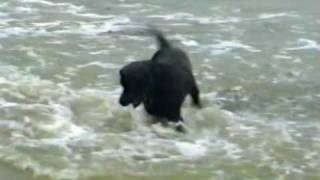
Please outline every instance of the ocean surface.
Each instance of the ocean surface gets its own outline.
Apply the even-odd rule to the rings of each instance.
[[[320,179],[320,3],[316,0],[271,0],[265,1],[243,0],[183,0],[177,1],[157,0],[1,0],[0,6],[0,179],[109,180],[167,180],[243,180],[316,180]],[[150,58],[156,49],[155,39],[137,32],[149,24],[159,27],[175,45],[182,48],[189,54],[200,90],[204,106],[201,110],[191,106],[190,99],[186,99],[182,112],[188,130],[188,134],[180,134],[171,129],[150,123],[150,118],[142,108],[121,107],[117,101],[122,90],[119,84],[118,70],[129,62]]]

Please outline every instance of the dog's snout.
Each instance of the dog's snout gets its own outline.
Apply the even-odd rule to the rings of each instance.
[[[119,104],[123,106],[125,106],[129,105],[129,102],[127,101],[126,100],[122,95],[119,100]]]

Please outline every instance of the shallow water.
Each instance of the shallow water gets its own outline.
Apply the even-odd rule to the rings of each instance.
[[[36,176],[54,179],[261,179],[320,179],[320,121],[320,58],[320,16],[318,9],[319,4],[316,0],[248,1],[180,1],[112,0],[108,1],[96,0],[87,1],[71,0],[3,0],[0,4],[0,159],[0,177],[20,177],[31,178],[30,172]],[[188,98],[182,110],[189,133],[184,135],[179,134],[168,128],[150,124],[150,120],[141,107],[137,109],[119,107],[117,102],[121,89],[118,82],[118,69],[129,62],[149,58],[156,49],[154,39],[135,33],[147,24],[153,24],[161,28],[175,44],[189,53],[200,88],[204,107],[200,110],[192,107]]]

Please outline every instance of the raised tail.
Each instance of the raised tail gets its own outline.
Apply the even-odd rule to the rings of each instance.
[[[152,35],[156,37],[158,44],[159,48],[169,47],[170,45],[169,41],[165,38],[162,32],[154,28],[150,28],[149,30],[148,28],[148,32]]]

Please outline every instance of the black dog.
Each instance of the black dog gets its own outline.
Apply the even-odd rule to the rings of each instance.
[[[192,72],[192,68],[188,56],[181,49],[172,46],[159,31],[153,29],[148,31],[152,33],[151,34],[156,36],[159,45],[159,49],[150,60],[148,60],[133,62],[127,65],[120,70],[120,82],[123,88],[123,93],[122,93],[119,101],[122,106],[126,106],[131,104],[135,107],[139,106],[142,102],[148,113],[161,119],[162,124],[167,124],[168,121],[177,123],[176,129],[179,131],[184,131],[183,127],[177,122],[182,122],[183,118],[181,116],[180,110],[185,98],[189,94],[191,95],[194,105],[201,107],[199,96],[199,91]]]

